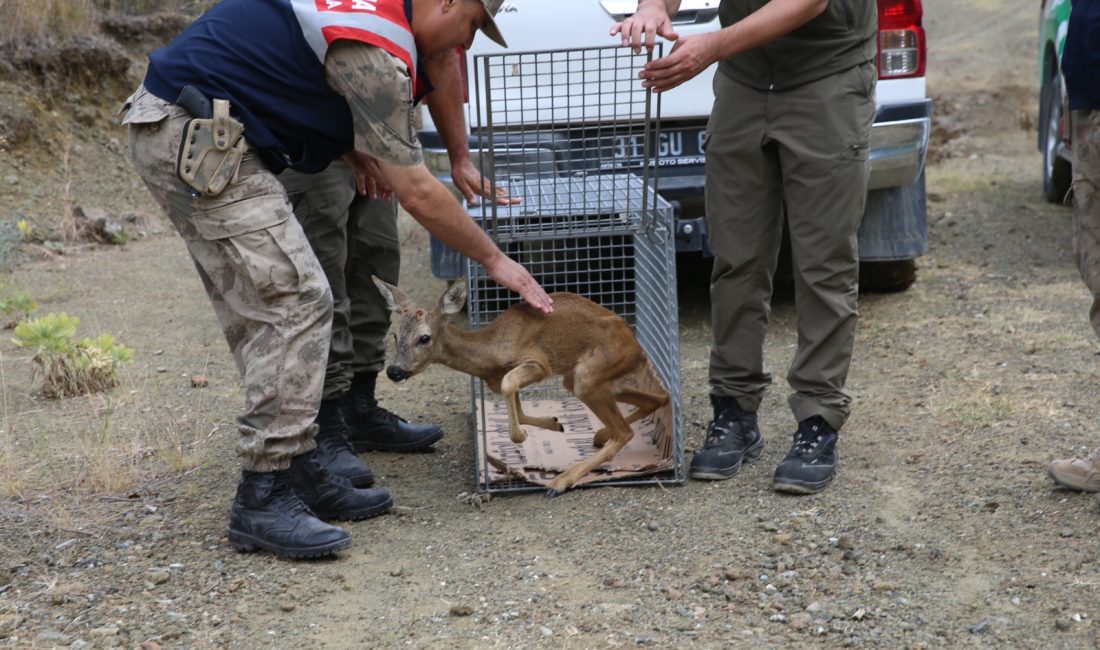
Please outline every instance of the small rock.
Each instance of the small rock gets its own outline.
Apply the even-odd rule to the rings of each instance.
[[[36,640],[43,642],[44,645],[70,646],[74,641],[73,637],[57,630],[45,630],[37,635]]]
[[[473,612],[473,608],[468,605],[455,605],[450,608],[449,613],[451,616],[460,617],[470,616]]]
[[[987,632],[990,626],[990,622],[986,620],[981,621],[981,622],[971,626],[968,629],[969,632],[973,634],[981,634]]]
[[[648,530],[653,531],[657,531],[661,528],[659,523],[655,521],[650,521],[647,525]]]
[[[545,637],[549,637],[553,635],[553,631],[551,629],[544,626],[540,626],[539,630],[541,635]]]
[[[20,182],[18,176],[13,174],[5,176],[4,180],[7,184],[12,185],[16,185]]]
[[[162,646],[155,641],[150,640],[142,643],[139,645],[140,650],[162,650]]]
[[[208,386],[209,382],[208,378],[205,375],[197,374],[191,376],[190,381],[192,387],[197,388],[204,388]]]
[[[837,547],[843,550],[850,550],[855,548],[854,541],[851,536],[843,535],[838,538],[837,543]]]
[[[285,612],[293,612],[296,608],[296,603],[292,602],[284,602],[280,604],[280,609]]]
[[[99,627],[91,629],[89,633],[94,637],[106,637],[118,635],[120,629],[116,626],[106,626],[104,627]]]
[[[153,584],[158,585],[163,584],[168,582],[170,578],[170,573],[162,569],[150,571],[149,579]]]

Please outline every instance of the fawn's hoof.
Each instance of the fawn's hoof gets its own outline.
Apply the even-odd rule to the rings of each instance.
[[[565,432],[564,426],[562,425],[557,417],[552,417],[553,422],[555,426],[553,427],[556,431],[561,432]]]
[[[550,499],[555,498],[561,494],[558,490],[553,488],[549,488],[545,494],[546,498]]]

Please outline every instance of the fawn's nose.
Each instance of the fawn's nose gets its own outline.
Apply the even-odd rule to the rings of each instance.
[[[399,382],[410,377],[411,375],[403,369],[394,365],[390,365],[386,371],[387,377],[394,382]]]

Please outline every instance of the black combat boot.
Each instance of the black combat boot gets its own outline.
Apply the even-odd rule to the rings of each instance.
[[[392,507],[393,499],[385,489],[379,488],[362,489],[353,487],[348,480],[332,473],[317,463],[312,452],[293,457],[289,474],[290,482],[294,491],[309,508],[321,519],[352,520],[362,520],[382,514]]]
[[[690,475],[693,479],[720,480],[731,478],[738,472],[744,462],[754,461],[761,456],[764,444],[758,425],[756,413],[744,411],[733,397],[711,395],[714,417],[709,426],[703,449],[696,451],[691,462]]]
[[[375,396],[375,386],[378,372],[356,374],[346,397],[343,412],[348,431],[347,436],[355,452],[377,451],[402,453],[426,450],[444,436],[443,431],[436,425],[414,425],[379,406]]]
[[[774,474],[773,487],[778,491],[800,494],[811,494],[824,490],[835,476],[838,460],[836,446],[839,433],[820,416],[813,416],[801,421],[793,438],[792,447],[784,459],[777,467]]]
[[[374,474],[356,454],[347,438],[347,428],[340,410],[344,399],[334,399],[321,402],[319,412],[315,421],[318,426],[316,437],[317,446],[314,453],[317,462],[334,474],[348,479],[354,487],[370,487],[374,482]]]
[[[320,521],[302,501],[292,489],[288,470],[272,472],[243,472],[231,510],[228,537],[230,543],[238,552],[252,552],[260,548],[288,558],[312,558],[331,554],[350,545],[351,537],[345,530]]]

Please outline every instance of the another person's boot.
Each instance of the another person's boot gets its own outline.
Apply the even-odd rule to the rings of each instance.
[[[306,453],[293,457],[289,473],[290,482],[294,491],[318,518],[340,520],[362,520],[382,514],[392,507],[393,499],[384,488],[356,488],[346,479],[332,473],[317,462],[313,453]]]
[[[1064,487],[1071,489],[1088,492],[1100,492],[1100,446],[1084,458],[1055,459],[1048,467],[1048,474],[1055,482]]]
[[[347,428],[341,412],[342,399],[321,401],[319,412],[315,421],[317,425],[315,459],[333,474],[346,478],[355,487],[370,487],[374,482],[374,476],[371,470],[356,454],[347,437]]]
[[[838,433],[821,416],[813,416],[800,422],[790,450],[785,458],[777,467],[774,474],[773,487],[778,491],[799,494],[810,494],[822,491],[827,487],[835,475],[838,459],[836,448]]]
[[[375,398],[375,388],[378,372],[356,374],[346,397],[343,412],[348,431],[347,436],[355,452],[377,451],[402,453],[426,450],[445,435],[441,428],[433,424],[419,425],[412,424],[381,407]]]
[[[711,400],[714,416],[709,425],[703,448],[695,452],[690,465],[690,477],[694,479],[713,480],[722,480],[730,478],[738,472],[743,463],[757,460],[762,454],[764,442],[758,426],[756,413],[748,412],[742,409],[733,397],[712,395]]]
[[[288,470],[271,472],[243,472],[230,513],[228,536],[229,543],[239,552],[251,552],[261,549],[289,558],[310,558],[324,556],[348,547],[352,541],[350,535],[342,529],[323,522],[315,516],[292,489]]]

